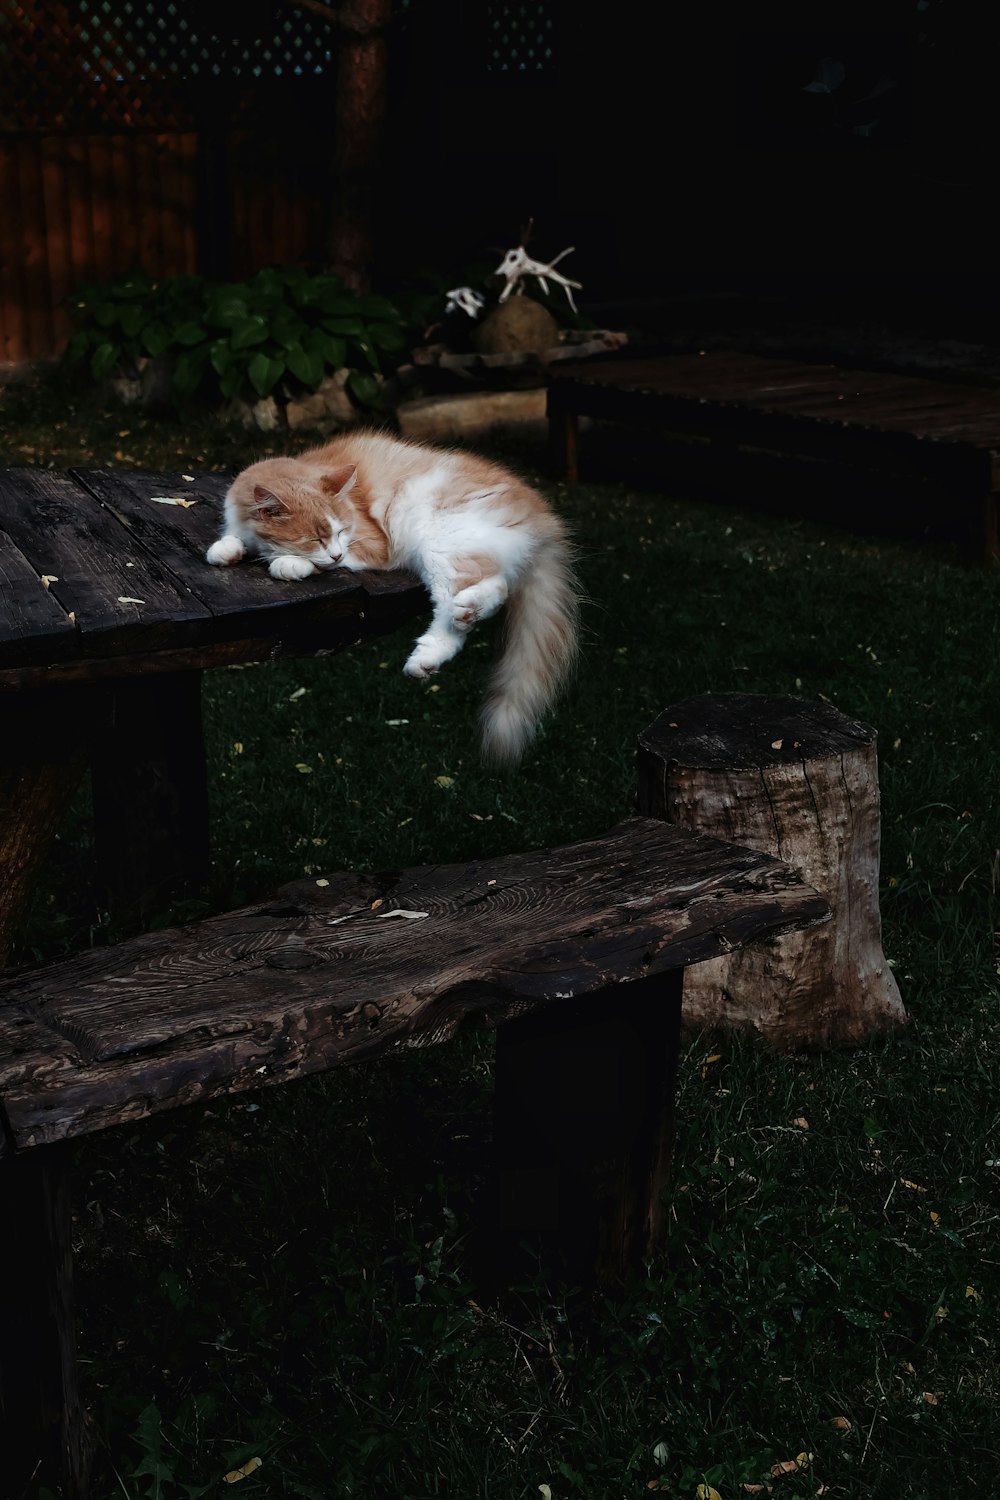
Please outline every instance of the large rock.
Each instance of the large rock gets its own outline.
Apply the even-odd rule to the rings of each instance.
[[[559,342],[559,329],[555,319],[542,305],[527,296],[512,296],[507,302],[499,304],[488,312],[472,335],[473,346],[479,354],[523,352],[539,353],[556,347]]]

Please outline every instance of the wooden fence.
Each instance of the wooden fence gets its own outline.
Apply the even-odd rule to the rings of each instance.
[[[194,130],[164,133],[27,134],[0,138],[0,361],[11,364],[54,356],[63,349],[71,327],[71,293],[77,285],[143,267],[153,276],[192,273],[200,269],[197,227],[200,216],[199,136]],[[240,279],[266,264],[309,260],[321,252],[325,206],[321,188],[288,177],[247,132],[230,132],[224,139],[219,180],[229,205],[219,218],[226,226],[231,250],[226,274]]]

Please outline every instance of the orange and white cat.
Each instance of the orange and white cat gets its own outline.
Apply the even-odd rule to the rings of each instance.
[[[374,431],[353,431],[295,457],[270,458],[253,464],[237,475],[225,498],[223,535],[208,549],[207,560],[215,565],[233,564],[248,554],[266,557],[275,579],[300,579],[333,566],[356,570],[410,568],[420,576],[429,591],[434,612],[428,629],[418,638],[403,670],[416,679],[427,678],[458,653],[471,629],[506,605],[504,646],[493,672],[481,716],[483,756],[497,763],[514,762],[520,756],[573,665],[578,643],[578,594],[565,527],[540,494],[508,469],[475,454],[434,448]]]

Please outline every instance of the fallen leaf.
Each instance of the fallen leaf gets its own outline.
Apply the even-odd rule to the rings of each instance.
[[[928,1213],[933,1225],[936,1227],[940,1220],[940,1214],[933,1210]]]
[[[238,1482],[254,1472],[263,1465],[260,1457],[254,1457],[247,1461],[242,1467],[233,1470],[224,1475],[224,1482],[231,1484]]]
[[[389,918],[396,917],[408,919],[418,919],[425,918],[429,916],[428,912],[403,909],[394,909],[387,912],[383,912],[376,914],[381,918]]]
[[[385,721],[386,725],[392,727],[408,725],[410,721],[404,718],[392,719]]]
[[[841,1414],[830,1419],[830,1425],[839,1431],[849,1432],[852,1431],[852,1422]]]
[[[301,686],[290,695],[288,701],[292,702],[296,701],[305,695],[308,690],[305,686]]]
[[[980,1294],[972,1285],[967,1285],[965,1291],[965,1297],[977,1300],[981,1300]]]
[[[770,743],[772,748],[776,750],[780,750],[783,746],[783,739],[778,739]]]
[[[306,763],[299,762],[301,763],[296,763],[296,770],[303,774],[311,774],[313,768]]]
[[[705,1483],[700,1483],[695,1490],[696,1500],[723,1500],[718,1490],[711,1486]]]
[[[320,887],[325,887],[329,885],[329,880],[325,878],[320,878],[315,881],[315,884]]]
[[[901,1177],[899,1180],[902,1186],[921,1193],[925,1193],[929,1190],[915,1182]]]
[[[117,602],[123,604],[144,605],[146,601],[129,596],[118,596]]]
[[[156,503],[181,507],[188,508],[198,503],[196,499],[184,497],[155,497],[150,497],[151,503]]]
[[[926,1404],[933,1405],[938,1405],[938,1398],[935,1393],[928,1391],[924,1391],[922,1394],[922,1399]]]
[[[44,587],[48,589],[51,583],[58,581],[58,576],[54,575],[41,575],[41,581]]]
[[[544,1500],[552,1500],[552,1494],[550,1486],[547,1484],[539,1484],[538,1489]]]
[[[370,909],[375,910],[383,905],[383,899],[378,897],[371,905]]]
[[[75,611],[69,611],[67,618],[71,624],[75,625],[76,621],[76,616]]]
[[[454,783],[454,778],[446,775],[440,775],[435,778],[435,783],[443,788],[450,788]]]
[[[194,482],[194,476],[187,474],[183,474],[179,477],[188,482]]]
[[[792,1121],[792,1125],[802,1130],[806,1130],[810,1129],[808,1120],[804,1117],[800,1116],[793,1119]]]

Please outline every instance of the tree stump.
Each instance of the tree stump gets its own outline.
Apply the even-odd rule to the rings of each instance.
[[[686,1029],[729,1027],[755,1032],[770,1045],[785,1051],[857,1044],[905,1025],[906,1013],[882,948],[878,893],[880,826],[875,730],[826,704],[798,698],[737,694],[704,694],[673,705],[639,736],[638,808],[640,813],[773,855],[787,862],[830,902],[832,921],[809,931],[781,933],[736,953],[692,967],[685,975],[682,1023]]]

